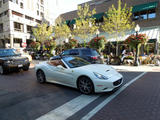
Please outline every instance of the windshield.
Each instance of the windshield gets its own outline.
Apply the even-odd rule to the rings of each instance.
[[[71,68],[81,67],[82,66],[89,65],[90,63],[83,59],[78,57],[67,57],[63,58],[64,62]]]
[[[14,56],[18,54],[14,49],[0,49],[0,57]]]

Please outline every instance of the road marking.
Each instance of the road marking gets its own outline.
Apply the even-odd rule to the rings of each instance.
[[[91,95],[93,96],[85,95],[81,95],[72,100],[59,107],[54,110],[53,110],[48,113],[44,115],[39,118],[35,119],[38,120],[64,120],[71,116],[86,106],[93,101],[99,97],[100,96]]]
[[[123,86],[117,91],[115,93],[108,97],[100,104],[91,111],[80,120],[88,120],[92,117],[100,110],[111,101],[124,90],[130,85],[134,82],[140,78],[147,73],[145,72],[144,72],[138,76],[130,81],[130,82],[127,83]]]

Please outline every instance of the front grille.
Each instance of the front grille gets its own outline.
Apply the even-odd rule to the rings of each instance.
[[[113,83],[114,86],[119,86],[117,85],[121,84],[122,80],[122,78],[114,82]]]
[[[23,64],[24,62],[24,60],[14,60],[13,63],[17,65],[19,64]]]

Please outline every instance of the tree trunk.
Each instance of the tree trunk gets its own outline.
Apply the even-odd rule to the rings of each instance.
[[[116,56],[119,56],[118,52],[119,54],[119,48],[118,43],[117,41],[116,48]]]

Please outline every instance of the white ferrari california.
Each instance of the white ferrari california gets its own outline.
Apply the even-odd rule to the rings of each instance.
[[[55,59],[40,63],[41,64],[36,65],[35,69],[38,82],[42,83],[46,82],[50,82],[64,85],[79,89],[79,91],[83,93],[84,94],[90,94],[94,92],[104,92],[111,91],[118,87],[122,85],[123,81],[123,76],[110,66],[103,64],[91,64],[83,59],[78,57],[64,56]]]

